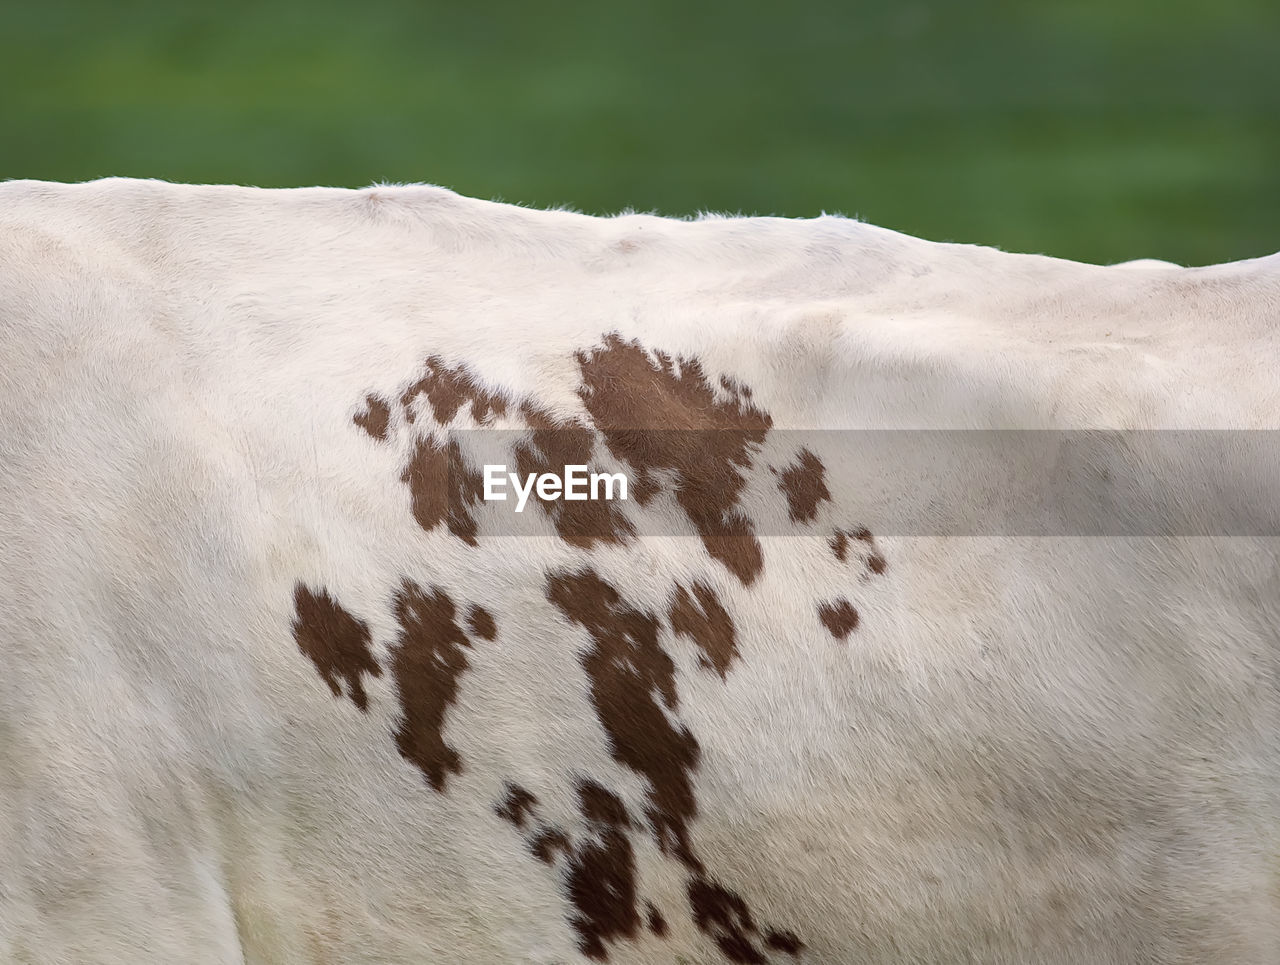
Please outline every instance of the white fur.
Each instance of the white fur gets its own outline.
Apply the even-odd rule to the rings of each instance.
[[[609,756],[578,658],[588,639],[544,599],[543,573],[588,562],[635,605],[663,614],[674,582],[711,581],[739,627],[741,659],[723,681],[701,669],[688,639],[663,637],[678,669],[681,716],[702,745],[694,837],[709,870],[747,898],[757,919],[791,927],[807,945],[802,962],[1273,963],[1280,961],[1280,589],[1274,540],[885,536],[886,576],[864,583],[825,546],[832,526],[875,524],[901,510],[910,482],[842,452],[823,452],[834,497],[799,535],[764,538],[765,572],[750,588],[725,575],[664,498],[637,512],[664,517],[667,534],[583,553],[555,540],[537,512],[540,537],[497,536],[496,508],[482,516],[479,548],[414,524],[400,477],[410,438],[398,421],[380,446],[350,423],[367,391],[393,396],[432,354],[565,416],[581,414],[573,354],[612,330],[746,383],[779,429],[1280,428],[1280,256],[1204,268],[1137,272],[923,241],[841,218],[671,220],[632,214],[606,219],[478,202],[435,187],[264,190],[111,179],[76,186],[14,181],[0,186],[0,961],[52,963],[549,963],[581,960],[557,880],[492,808],[508,778],[537,789],[543,816],[576,828],[572,773],[598,774],[640,816],[648,787]],[[445,731],[465,766],[436,794],[390,740],[399,713],[389,674],[369,682],[369,714],[331,694],[290,636],[294,582],[325,587],[371,629],[380,662],[395,636],[389,599],[405,575],[493,611],[499,637],[473,650]],[[684,878],[644,833],[632,836],[645,893],[665,909],[672,934],[609,945],[610,962],[722,962],[717,947],[682,914]],[[814,617],[814,601],[844,594],[860,609],[862,627],[838,644]],[[773,477],[761,466],[743,499],[757,521],[783,517]],[[1029,485],[1034,466],[988,466],[990,492]],[[944,506],[958,526],[980,506]]]
[[[1115,264],[1113,267],[1128,269],[1158,269],[1179,268],[1180,266],[1170,262],[1157,259],[1137,259]]]

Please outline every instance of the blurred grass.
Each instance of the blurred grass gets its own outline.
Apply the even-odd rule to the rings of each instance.
[[[834,0],[788,5],[757,0],[676,0],[461,4],[376,0],[356,5],[327,0],[238,0],[192,5],[156,0],[50,0],[28,3],[0,0],[0,176],[79,180],[111,174],[270,185],[428,181],[481,197],[610,213],[625,207],[679,214],[710,210],[803,216],[835,210],[928,238],[976,242],[1101,262],[1155,256],[1190,265],[1260,255],[1280,249],[1280,5],[1273,0],[1073,0],[1037,4],[1004,0]]]

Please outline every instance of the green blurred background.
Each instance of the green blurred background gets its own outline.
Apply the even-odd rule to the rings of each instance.
[[[707,210],[799,216],[836,211],[933,239],[975,242],[1100,262],[1153,256],[1191,265],[1261,255],[1280,249],[1280,2],[1270,0],[1085,0],[1039,3],[992,0],[856,0],[788,4],[761,0],[436,3],[378,0],[358,4],[319,0],[227,0],[188,6],[167,0],[0,0],[0,176],[76,180],[116,174],[201,182],[362,185],[380,181],[431,181],[474,196],[607,213],[626,207],[678,215]]]

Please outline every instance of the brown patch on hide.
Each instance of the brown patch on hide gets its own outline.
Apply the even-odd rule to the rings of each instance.
[[[544,410],[525,402],[520,411],[532,431],[529,437],[514,446],[514,458],[518,473],[527,478],[528,474],[552,473],[561,477],[567,465],[586,465],[588,474],[601,471],[590,463],[595,436],[581,422],[557,420]],[[561,539],[573,546],[589,550],[596,543],[614,545],[629,542],[635,535],[635,529],[615,502],[603,500],[568,500],[563,498],[549,501],[534,500],[551,521]]]
[[[738,655],[733,621],[710,586],[701,582],[694,582],[692,596],[683,586],[678,586],[670,608],[669,619],[673,632],[689,637],[702,651],[699,661],[701,666],[713,670],[723,678]]]
[[[638,907],[637,877],[633,848],[628,833],[633,825],[621,800],[594,780],[577,781],[580,812],[586,825],[585,833],[576,845],[559,827],[540,826],[530,839],[530,850],[541,862],[551,865],[562,855],[566,858],[561,886],[574,911],[568,921],[577,932],[580,952],[596,960],[607,960],[607,943],[636,937],[642,922]],[[523,828],[537,801],[524,789],[509,783],[503,802],[495,810],[518,828]]]
[[[627,605],[616,589],[588,568],[574,573],[552,573],[547,582],[547,598],[572,622],[587,630],[593,647],[580,657],[590,683],[591,698],[614,759],[647,779],[649,802],[646,814],[651,831],[662,852],[680,862],[690,874],[687,890],[694,923],[715,940],[725,955],[738,962],[768,962],[756,939],[757,932],[745,900],[709,877],[691,842],[690,827],[698,812],[692,779],[700,758],[700,747],[692,735],[674,716],[678,708],[673,662],[658,644],[659,621],[650,614]],[[617,801],[617,813],[600,805],[597,813],[610,816],[606,826],[625,840],[622,805]],[[655,934],[666,934],[666,923],[650,904],[649,923]],[[620,842],[608,837],[611,860],[623,860]],[[628,910],[633,906],[635,887],[625,891],[620,883],[613,886],[626,897]],[[535,839],[535,853],[544,860],[550,849],[539,845],[545,831]],[[790,932],[770,932],[765,936],[794,939]],[[698,597],[704,613],[710,608],[703,597]],[[584,815],[591,818],[584,800]],[[599,827],[596,834],[606,841]]]
[[[469,404],[471,417],[480,425],[487,425],[497,416],[505,415],[508,403],[504,395],[483,389],[463,363],[450,369],[439,356],[431,356],[425,362],[426,374],[403,392],[399,401],[408,423],[415,422],[413,403],[418,396],[425,395],[435,421],[442,426],[452,422],[462,407]]]
[[[566,835],[557,829],[549,828],[544,829],[534,836],[530,842],[530,851],[536,858],[544,863],[550,864],[554,862],[557,853],[570,853],[570,842]]]
[[[493,640],[496,636],[496,623],[491,613],[483,607],[474,605],[469,608],[468,619],[468,627],[473,635],[488,640]]]
[[[874,537],[868,529],[864,527],[858,529],[836,530],[828,542],[837,560],[842,563],[846,561],[853,543],[858,542],[866,546],[866,564],[870,572],[876,575],[881,575],[887,570],[887,561],[876,545]]]
[[[464,650],[472,645],[456,622],[454,604],[442,590],[434,587],[429,595],[411,581],[406,580],[394,599],[395,618],[400,628],[397,644],[392,652],[392,669],[403,711],[395,736],[398,752],[420,769],[433,789],[443,794],[448,773],[459,773],[462,768],[458,754],[444,740],[445,718],[449,707],[457,701],[460,677],[469,667]]]
[[[342,697],[341,681],[345,681],[349,698],[362,711],[367,711],[368,702],[362,679],[362,673],[378,678],[383,672],[370,650],[371,637],[367,624],[351,615],[324,590],[314,593],[299,582],[295,588],[295,616],[292,623],[292,631],[298,647],[312,662],[335,697]]]
[[[637,341],[624,342],[617,334],[609,334],[602,346],[575,354],[582,374],[581,399],[613,455],[635,468],[638,486],[651,486],[655,474],[667,470],[675,476],[675,499],[700,536],[708,553],[749,586],[764,568],[761,548],[753,526],[738,506],[755,448],[762,443],[771,425],[770,417],[750,403],[750,393],[726,377],[720,382],[728,398],[718,397],[697,359],[675,359],[660,351],[651,356]]]
[[[653,934],[661,938],[666,936],[668,931],[668,926],[665,919],[655,905],[650,902],[646,902],[646,916],[648,927]]]
[[[795,522],[809,522],[816,518],[818,505],[822,502],[831,500],[830,492],[825,482],[825,467],[818,457],[807,449],[801,449],[797,463],[780,472],[778,486],[787,498],[790,521]]]
[[[570,620],[588,631],[594,646],[580,658],[589,678],[592,701],[598,718],[608,737],[612,758],[649,780],[651,806],[646,813],[662,851],[697,866],[689,844],[688,825],[697,812],[690,776],[699,760],[699,746],[687,729],[672,723],[663,708],[674,711],[677,704],[673,661],[658,644],[659,623],[653,616],[628,606],[613,587],[588,568],[575,573],[559,573],[548,577],[547,598]]]
[[[696,852],[691,829],[699,813],[694,784],[702,749],[679,715],[675,664],[661,645],[662,617],[633,606],[590,568],[548,574],[545,596],[585,637],[580,659],[592,704],[613,761],[635,774],[645,788],[643,821],[606,787],[587,777],[576,782],[582,824],[560,827],[545,822],[536,795],[509,780],[492,810],[515,828],[531,853],[558,880],[582,955],[604,960],[612,943],[637,938],[645,927],[655,935],[667,936],[669,923],[652,902],[642,902],[633,835],[651,834],[665,860],[678,862],[686,878],[691,918],[733,961],[766,961],[768,951],[803,947],[791,932],[767,931],[761,939],[744,898],[716,881]],[[533,401],[483,389],[465,365],[447,366],[437,355],[426,360],[424,374],[398,397],[407,425],[420,415],[446,429],[459,422],[491,426],[498,417],[518,418],[529,430],[510,450],[519,475],[563,474],[566,465],[584,465],[588,474],[603,471],[591,461],[599,438],[628,475],[630,498],[643,504],[666,489],[699,535],[707,553],[748,586],[764,569],[760,541],[741,504],[755,456],[772,424],[769,415],[752,404],[750,390],[723,376],[714,387],[697,359],[677,359],[610,334],[594,349],[576,354],[587,418],[558,418]],[[434,792],[446,793],[449,775],[462,773],[463,761],[444,733],[469,665],[467,649],[498,634],[494,615],[480,605],[457,605],[441,588],[423,588],[405,579],[392,602],[398,633],[387,662],[400,705],[394,736],[398,753],[419,769]],[[483,475],[467,462],[461,445],[436,428],[415,439],[400,480],[409,487],[412,515],[425,532],[445,525],[453,536],[477,546],[477,507],[483,500]],[[698,649],[700,664],[725,678],[738,657],[735,625],[709,580],[674,586],[667,614],[673,634],[687,636]],[[637,530],[617,502],[535,499],[563,542],[581,549],[628,544]],[[804,450],[797,466],[786,469],[780,484],[793,514],[809,519],[827,494],[820,467],[815,471]],[[358,645],[343,642],[337,650],[355,652],[353,675],[345,671],[347,656],[317,658],[300,642],[336,694],[341,678],[362,710],[367,703],[359,674],[381,672],[371,656],[362,664]],[[386,438],[394,414],[387,402],[370,395],[355,424],[375,438]]]
[[[633,849],[626,831],[631,825],[622,801],[593,781],[582,781],[578,786],[582,814],[587,823],[591,838],[568,853],[567,881],[569,898],[576,910],[570,921],[579,934],[579,949],[589,957],[599,960],[607,959],[606,943],[636,936],[641,923],[637,907],[637,885]]]
[[[415,439],[413,451],[400,479],[410,488],[412,513],[419,525],[428,532],[444,521],[450,533],[470,545],[476,547],[478,527],[472,509],[483,501],[483,475],[468,462],[456,439],[445,443],[429,436]],[[466,406],[476,424],[490,425],[495,417],[506,414],[508,402],[504,395],[483,389],[463,364],[449,369],[440,357],[432,356],[424,363],[426,374],[408,387],[398,399],[407,424],[415,423],[414,401],[423,395],[433,419],[442,426],[449,425]]]
[[[506,792],[502,800],[494,807],[497,815],[508,821],[517,828],[521,829],[525,828],[527,817],[535,810],[537,803],[537,797],[518,784],[507,782],[505,786]]]
[[[701,930],[713,938],[723,954],[731,961],[745,965],[766,965],[769,959],[758,944],[759,932],[747,904],[740,896],[716,882],[701,876],[696,876],[690,880],[687,891],[695,923]],[[794,955],[805,947],[792,932],[770,930],[765,933],[764,942],[766,946]]]
[[[641,474],[630,478],[631,488],[629,495],[631,499],[641,506],[646,506],[660,493],[661,489],[657,479],[653,476],[646,474]]]
[[[765,944],[770,948],[781,951],[793,956],[798,956],[805,946],[795,934],[789,931],[779,931],[769,930],[765,936]]]
[[[400,480],[410,489],[412,514],[419,525],[428,533],[442,522],[447,524],[449,532],[469,545],[476,546],[478,527],[471,509],[483,501],[483,476],[467,462],[458,443],[451,440],[444,449],[432,438],[415,440],[414,450]]]
[[[353,419],[354,423],[361,428],[371,437],[379,441],[385,441],[387,437],[390,418],[390,408],[388,402],[370,393],[366,398],[366,410],[356,413]]]
[[[857,611],[845,598],[840,598],[831,603],[822,603],[818,608],[818,614],[820,619],[834,637],[843,640],[854,630],[858,627],[860,619]]]
[[[848,551],[848,538],[844,531],[837,530],[831,538],[829,543],[838,562],[843,562],[846,560]]]

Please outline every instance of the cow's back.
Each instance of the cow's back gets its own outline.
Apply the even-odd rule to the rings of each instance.
[[[1280,955],[1280,716],[1277,711],[1275,526],[1251,493],[1265,464],[1246,429],[1275,429],[1276,265],[1117,270],[924,242],[843,220],[596,218],[483,204],[434,188],[272,191],[109,181],[80,186],[8,183],[0,199],[0,960],[43,962],[1275,962]],[[575,466],[628,479],[628,499],[486,501],[485,465],[527,476]],[[1115,476],[1133,455],[1165,488]],[[1218,434],[1126,437],[1102,430],[1216,430]],[[1236,515],[1205,509],[1224,490],[1243,492]]]

